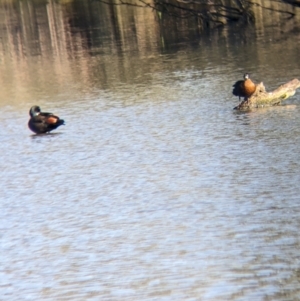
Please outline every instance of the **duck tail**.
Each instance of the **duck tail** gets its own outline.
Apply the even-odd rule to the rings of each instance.
[[[65,121],[63,119],[59,119],[57,123],[58,123],[59,127],[61,125],[65,125]]]

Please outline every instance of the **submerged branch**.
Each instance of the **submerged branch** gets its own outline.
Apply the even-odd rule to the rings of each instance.
[[[254,93],[251,97],[243,101],[236,107],[234,109],[242,111],[246,111],[255,108],[278,105],[284,100],[294,95],[296,91],[300,86],[300,82],[297,78],[290,81],[279,87],[272,92],[266,92],[265,88],[263,83],[258,84]]]
[[[298,0],[281,0],[286,3],[287,3],[296,7],[300,7],[300,1]]]
[[[274,7],[268,7],[253,0],[237,0],[233,1],[213,0],[208,1],[200,0],[93,0],[104,3],[108,5],[117,6],[123,5],[144,8],[149,8],[157,12],[159,15],[160,20],[162,20],[162,16],[169,16],[175,19],[184,19],[195,18],[201,22],[202,26],[212,28],[220,25],[224,25],[230,22],[238,22],[251,23],[255,22],[255,15],[252,8],[255,6],[259,7],[264,10],[270,10],[282,14],[288,14],[290,18],[294,17],[296,13],[285,10],[273,8]],[[300,0],[272,0],[277,3],[288,3],[294,5]]]
[[[214,23],[219,23],[224,25],[224,22],[219,20],[218,18],[224,18],[230,21],[235,21],[239,19],[244,15],[249,13],[249,4],[248,1],[245,1],[248,5],[246,9],[243,5],[239,7],[235,5],[226,5],[220,0],[198,2],[200,0],[154,0],[150,2],[146,0],[118,0],[114,1],[108,0],[97,0],[97,1],[108,5],[117,6],[125,5],[143,8],[150,8],[160,13],[164,13],[172,17],[179,19],[185,19],[193,17],[196,17],[205,21],[210,21]]]
[[[274,11],[280,13],[284,13],[290,15],[290,17],[294,17],[295,15],[296,14],[285,10],[283,10],[277,9],[264,6],[263,5],[259,3],[253,2],[250,1],[249,3],[254,6],[257,6],[262,8],[266,10],[269,10]]]

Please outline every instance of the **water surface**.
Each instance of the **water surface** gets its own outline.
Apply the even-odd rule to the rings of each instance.
[[[239,101],[231,95],[231,85],[247,71],[256,82],[263,81],[269,90],[300,75],[300,62],[296,37],[291,34],[283,45],[281,34],[270,31],[262,34],[251,27],[245,34],[253,38],[246,43],[241,37],[226,31],[216,31],[198,40],[187,41],[182,37],[163,48],[156,34],[157,26],[145,33],[142,29],[148,28],[141,20],[156,20],[138,9],[126,10],[123,15],[131,14],[140,22],[138,35],[126,22],[116,39],[108,39],[117,32],[110,31],[109,20],[104,10],[101,26],[93,24],[86,48],[86,32],[82,32],[70,7],[50,2],[49,6],[36,8],[38,39],[13,42],[1,50],[0,139],[0,192],[0,218],[1,240],[0,290],[1,300],[296,300],[300,298],[299,257],[300,107],[299,91],[281,106],[240,113],[231,110]],[[46,111],[52,111],[66,120],[66,125],[47,135],[33,135],[27,128],[29,107],[36,103]],[[58,18],[60,26],[53,29],[48,37],[41,31],[48,32],[42,17],[44,9]],[[0,30],[3,39],[17,37],[6,30],[9,26]],[[24,26],[30,31],[30,26],[25,21]]]

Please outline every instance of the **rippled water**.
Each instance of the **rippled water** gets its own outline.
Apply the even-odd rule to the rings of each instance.
[[[0,210],[1,245],[0,288],[1,300],[298,300],[300,296],[299,234],[300,156],[300,102],[299,91],[284,106],[262,109],[242,114],[231,110],[239,101],[231,96],[231,85],[243,71],[239,63],[253,51],[246,45],[240,45],[239,51],[233,48],[223,57],[219,54],[227,51],[220,41],[219,48],[187,48],[183,51],[162,54],[157,58],[162,63],[156,64],[151,56],[140,58],[125,55],[121,60],[129,61],[134,76],[122,78],[103,86],[96,81],[82,84],[79,80],[67,85],[62,93],[55,79],[49,82],[49,90],[36,87],[21,101],[19,91],[10,99],[1,99],[0,134],[1,195]],[[292,46],[287,46],[285,62],[272,66],[268,61],[255,59],[256,69],[247,61],[245,68],[249,68],[259,80],[267,79],[269,86],[274,87],[299,75],[300,65]],[[28,110],[32,104],[38,104],[46,111],[52,111],[67,121],[65,125],[51,134],[36,136],[27,130]],[[79,65],[96,63],[94,58],[79,58],[71,69],[75,74]],[[281,54],[279,42],[274,45],[274,56]],[[257,52],[264,58],[269,52],[260,47]],[[43,72],[34,60],[29,65]],[[114,62],[116,55],[105,58]],[[12,85],[4,89],[14,89]]]

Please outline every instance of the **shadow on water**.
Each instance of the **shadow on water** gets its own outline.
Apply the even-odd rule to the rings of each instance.
[[[61,135],[66,134],[62,132],[49,132],[51,133],[35,134],[30,135],[31,138],[34,139],[39,139],[50,138]]]

